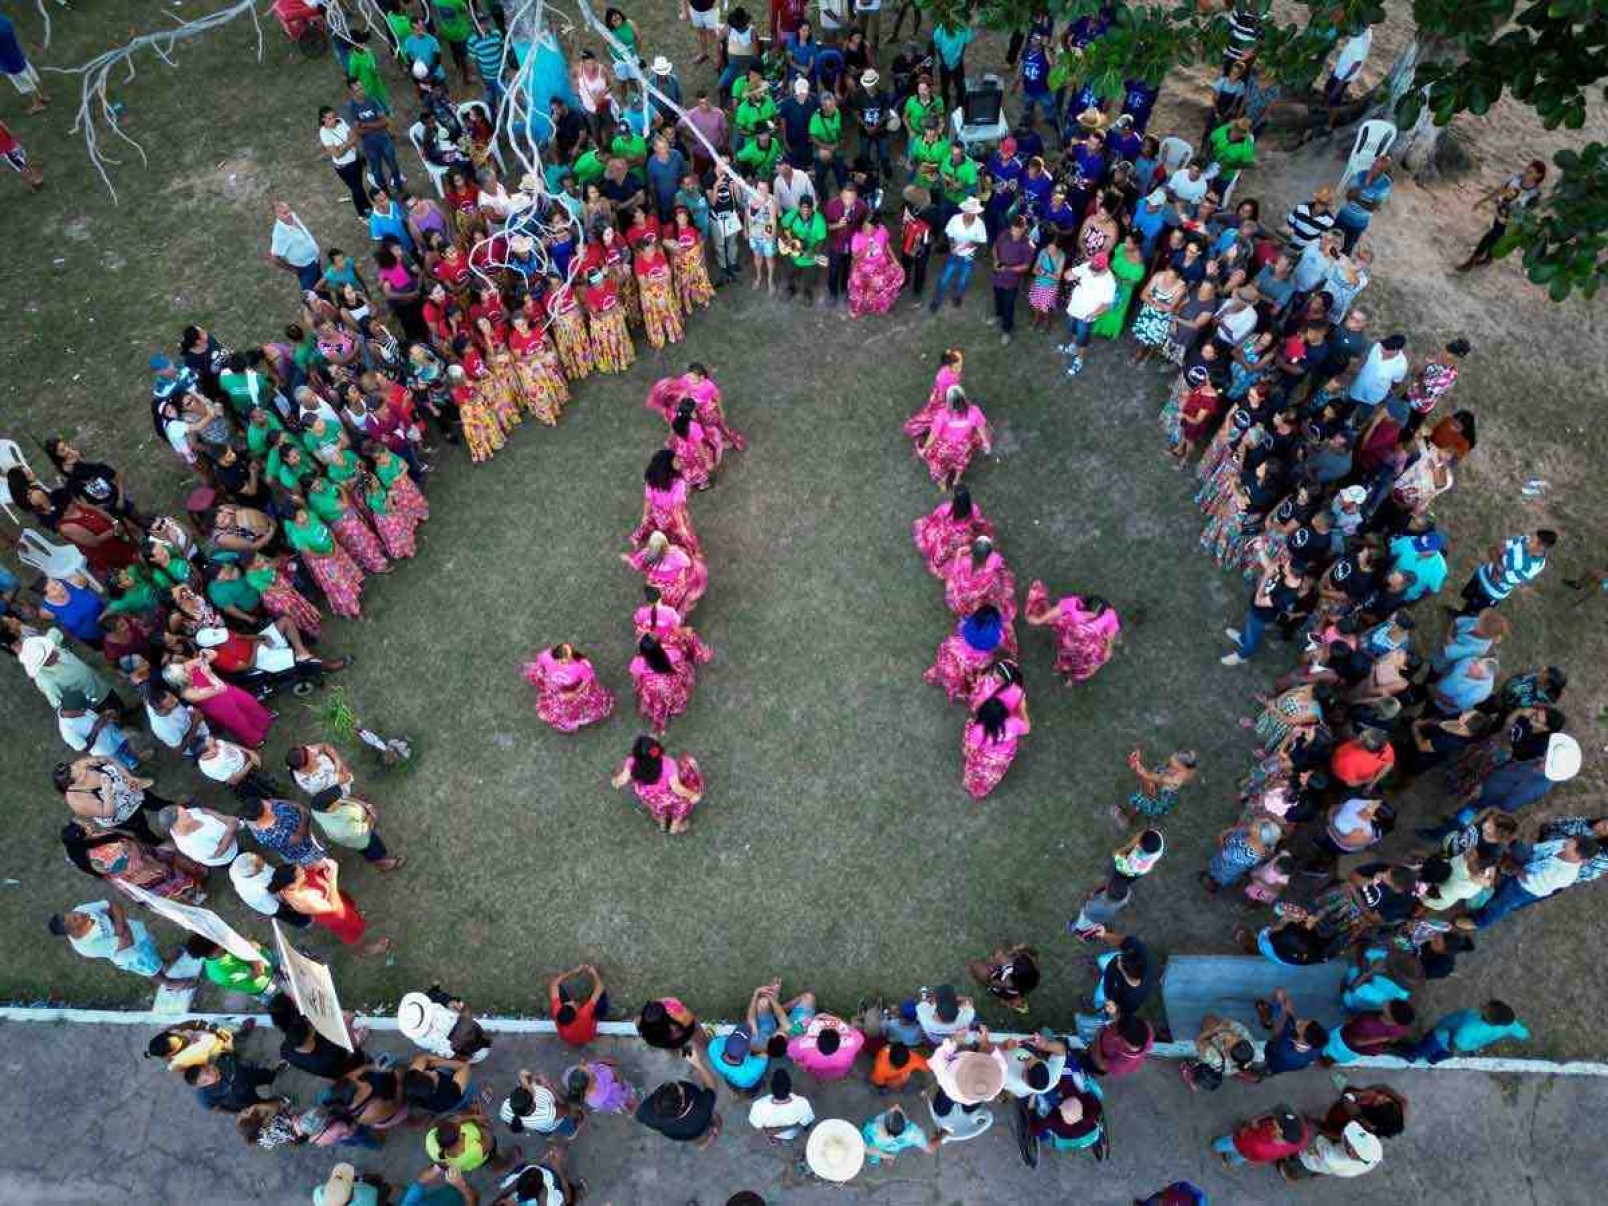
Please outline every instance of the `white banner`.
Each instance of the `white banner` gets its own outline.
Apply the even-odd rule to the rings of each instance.
[[[232,928],[217,914],[203,907],[182,904],[162,898],[132,884],[118,884],[124,892],[153,911],[185,929],[211,940],[238,958],[255,963],[263,961],[263,956],[256,946]]]
[[[276,919],[272,924],[281,961],[295,1002],[299,1010],[319,1034],[347,1051],[355,1049],[346,1026],[329,967],[302,954],[288,942]]]

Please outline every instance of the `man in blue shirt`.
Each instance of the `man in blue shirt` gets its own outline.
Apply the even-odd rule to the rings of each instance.
[[[405,185],[388,121],[389,111],[384,104],[368,95],[361,81],[354,77],[349,80],[349,101],[345,108],[346,121],[359,133],[361,151],[376,182],[388,183],[392,189],[400,191]]]
[[[1354,174],[1347,183],[1344,203],[1336,213],[1336,224],[1344,234],[1343,252],[1349,256],[1367,228],[1373,215],[1388,200],[1393,184],[1390,173],[1391,161],[1389,155],[1379,155],[1369,167]]]
[[[402,42],[402,54],[410,66],[410,72],[415,80],[429,78],[445,82],[445,74],[441,58],[440,42],[428,32],[424,20],[417,16],[412,19],[411,34]],[[425,73],[421,76],[415,66],[420,63],[424,63]]]
[[[764,1049],[753,1050],[753,1035],[747,1026],[738,1026],[726,1035],[719,1048],[718,1057],[710,1061],[710,1065],[717,1075],[734,1089],[752,1097],[764,1078],[768,1065],[768,1058]]]
[[[1404,1044],[1400,1052],[1403,1058],[1413,1062],[1426,1062],[1433,1065],[1455,1056],[1470,1055],[1497,1042],[1509,1039],[1525,1040],[1532,1036],[1524,1024],[1518,1020],[1512,1008],[1501,1000],[1490,1000],[1480,1010],[1466,1009],[1445,1015],[1416,1044]]]
[[[1547,552],[1558,540],[1557,532],[1547,529],[1541,529],[1528,536],[1516,536],[1489,550],[1486,561],[1479,566],[1462,590],[1463,603],[1462,614],[1472,614],[1497,605],[1519,588],[1528,586],[1546,567]]]
[[[1060,119],[1049,84],[1051,59],[1042,36],[1035,34],[1030,38],[1028,47],[1022,57],[1017,78],[1013,85],[1022,92],[1023,121],[1042,108],[1056,131],[1057,139],[1061,137]]]

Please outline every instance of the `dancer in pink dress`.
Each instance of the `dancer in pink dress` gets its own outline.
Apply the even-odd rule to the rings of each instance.
[[[631,537],[632,548],[640,548],[653,531],[663,531],[676,543],[696,556],[700,549],[687,506],[689,491],[687,481],[677,466],[675,453],[668,448],[656,452],[650,461],[644,474],[645,487],[642,517]]]
[[[676,544],[662,530],[650,533],[644,546],[633,554],[622,554],[622,560],[644,575],[645,583],[658,589],[664,601],[684,616],[690,613],[708,587],[708,570],[702,559]]]
[[[974,711],[963,732],[962,749],[964,762],[963,786],[974,799],[983,799],[996,787],[1010,767],[1018,751],[1019,738],[1030,731],[1027,703],[1018,668],[1014,662],[1001,661],[995,664],[993,673],[979,683],[973,700]]]
[[[980,408],[970,402],[961,388],[955,385],[948,392],[943,409],[934,415],[927,435],[918,449],[918,455],[926,463],[932,480],[946,490],[951,487],[964,473],[974,452],[980,449],[986,453],[991,450],[991,436],[986,419]]]
[[[223,680],[210,666],[216,652],[203,648],[195,658],[169,665],[163,672],[165,678],[179,693],[184,702],[195,705],[212,727],[225,733],[240,744],[252,748],[260,747],[264,743],[276,716],[248,692]]]
[[[684,397],[678,404],[666,445],[674,455],[679,469],[687,484],[696,490],[705,490],[709,488],[713,474],[719,468],[720,456],[719,450],[711,435],[696,418],[696,403],[689,397]]]
[[[655,734],[662,734],[670,721],[687,709],[696,684],[696,670],[694,661],[682,653],[680,649],[663,645],[655,636],[648,634],[639,639],[637,656],[628,665],[634,683],[639,711]]]
[[[852,262],[848,285],[849,308],[853,318],[871,314],[886,314],[893,308],[904,285],[905,274],[898,260],[889,247],[889,233],[873,213],[867,212],[850,243]]]
[[[964,365],[964,354],[959,348],[951,348],[942,353],[940,364],[927,402],[906,421],[903,427],[904,433],[917,442],[918,447],[927,434],[933,419],[943,408],[950,389],[961,385]]]
[[[943,639],[938,648],[934,664],[924,674],[924,681],[944,689],[950,701],[970,699],[979,681],[999,655],[1014,656],[1015,638],[1011,627],[1005,623],[998,609],[991,604],[986,604],[974,613],[958,622],[954,631]]]
[[[1082,598],[1071,594],[1052,603],[1043,582],[1036,580],[1030,586],[1027,598],[1026,620],[1030,625],[1051,627],[1057,638],[1056,668],[1069,685],[1087,681],[1110,659],[1121,629],[1120,617],[1107,602],[1096,596]]]
[[[640,736],[634,744],[631,753],[611,781],[616,790],[630,783],[639,802],[655,820],[663,831],[673,835],[684,833],[689,828],[691,814],[703,797],[704,781],[696,760],[690,754],[674,758],[667,757],[661,744],[652,737]]]
[[[723,408],[722,393],[702,362],[691,362],[680,380],[681,397],[692,397],[695,403],[697,419],[720,444],[722,452],[726,446],[737,451],[743,451],[747,442],[727,421]]]
[[[963,484],[957,483],[950,498],[941,502],[930,514],[915,521],[913,525],[913,536],[916,546],[926,561],[929,572],[940,579],[944,578],[951,559],[968,548],[980,536],[993,537],[994,527],[973,502],[969,489]]]
[[[958,554],[949,561],[945,575],[945,603],[956,617],[970,614],[986,603],[996,605],[1007,625],[1014,621],[1016,610],[1014,594],[1016,587],[1015,578],[988,536],[980,536],[973,543],[969,552]]]
[[[712,660],[715,651],[689,626],[684,624],[678,612],[663,603],[657,590],[648,586],[644,589],[645,603],[632,615],[637,637],[651,635],[667,648],[677,650],[692,664],[703,664]]]
[[[560,732],[573,732],[604,719],[611,714],[614,704],[612,693],[599,680],[591,663],[568,643],[562,643],[540,652],[534,660],[524,665],[522,672],[525,680],[537,690],[536,712],[542,720]]]

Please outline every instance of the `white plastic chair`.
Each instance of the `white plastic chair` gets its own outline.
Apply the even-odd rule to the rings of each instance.
[[[449,168],[443,166],[438,166],[430,162],[424,154],[423,145],[424,128],[422,123],[417,122],[408,128],[408,136],[419,159],[426,171],[439,197],[444,197],[444,189],[443,180]]]
[[[489,107],[484,101],[471,100],[457,104],[455,110],[461,123],[466,124],[468,112],[478,111],[495,133],[495,124]],[[505,162],[494,135],[490,148],[491,153],[497,164],[500,173],[506,171]]]
[[[1195,155],[1195,150],[1192,144],[1175,136],[1168,136],[1159,143],[1159,161],[1166,177],[1170,178],[1172,174],[1189,163]]]
[[[0,440],[0,507],[12,522],[20,525],[21,522],[12,508],[13,498],[5,478],[6,474],[13,468],[21,468],[32,478],[33,473],[18,444],[11,440]]]
[[[1388,153],[1398,135],[1398,127],[1391,122],[1379,119],[1371,119],[1359,125],[1352,149],[1348,157],[1336,190],[1342,199],[1349,182],[1356,173],[1369,167],[1378,156]]]
[[[33,529],[23,529],[16,549],[19,562],[51,577],[64,579],[77,575],[99,592],[104,593],[103,587],[90,573],[85,555],[72,544],[55,544]]]

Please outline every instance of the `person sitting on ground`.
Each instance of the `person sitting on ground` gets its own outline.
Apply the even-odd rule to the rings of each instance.
[[[808,1100],[792,1092],[791,1076],[785,1068],[777,1068],[771,1075],[769,1096],[758,1099],[750,1106],[749,1121],[752,1128],[763,1132],[772,1144],[785,1143],[796,1138],[815,1121],[814,1112]]]

